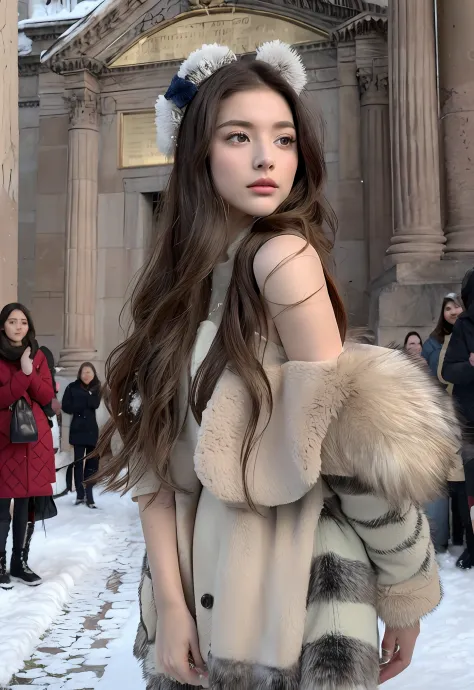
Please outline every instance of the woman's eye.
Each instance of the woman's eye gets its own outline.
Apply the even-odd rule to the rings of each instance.
[[[278,139],[278,142],[284,147],[288,147],[292,145],[296,141],[293,137],[289,136],[283,136]]]
[[[235,133],[230,135],[228,139],[228,140],[233,142],[236,143],[244,143],[249,140],[249,136],[242,132],[238,132],[240,133]]]

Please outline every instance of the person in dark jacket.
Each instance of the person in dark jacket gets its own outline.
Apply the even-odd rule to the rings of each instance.
[[[57,398],[57,395],[59,388],[55,378],[56,370],[53,354],[49,348],[45,346],[40,346],[40,349],[45,356],[51,375],[53,384],[54,396],[50,404],[43,408],[47,417],[51,420],[54,416],[58,416],[61,410],[61,406]]]
[[[462,284],[461,297],[466,310],[459,316],[453,330],[442,368],[442,377],[448,382],[453,384],[453,396],[457,402],[465,423],[464,427],[463,458],[468,502],[463,501],[464,519],[466,530],[467,548],[458,561],[457,565],[462,568],[471,568],[474,564],[474,537],[470,515],[470,509],[474,507],[474,267],[466,273]]]
[[[447,549],[450,531],[449,508],[451,504],[451,540],[453,545],[464,545],[464,526],[461,518],[462,510],[461,506],[466,500],[464,473],[461,457],[457,466],[453,467],[448,478],[449,496],[441,496],[437,499],[424,506],[432,531],[432,539],[437,552],[441,552]],[[455,293],[448,293],[443,299],[437,324],[430,336],[423,345],[422,356],[426,361],[432,374],[446,390],[448,394],[452,395],[453,385],[442,379],[441,370],[454,326],[463,309],[460,297]]]
[[[93,496],[92,484],[87,481],[97,472],[99,464],[99,457],[89,457],[84,461],[85,456],[92,454],[97,444],[99,432],[96,416],[96,411],[100,405],[100,389],[101,385],[94,366],[87,361],[81,365],[77,380],[69,385],[66,389],[62,400],[62,410],[66,413],[72,415],[69,440],[74,449],[74,477],[77,495],[76,506],[85,503],[90,508],[96,508]]]

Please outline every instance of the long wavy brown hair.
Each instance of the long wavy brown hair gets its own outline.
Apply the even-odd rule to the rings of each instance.
[[[332,244],[322,226],[335,230],[335,217],[323,199],[322,188],[325,177],[324,149],[315,129],[315,117],[277,71],[262,62],[241,60],[222,68],[202,84],[186,111],[179,131],[175,160],[164,201],[157,219],[156,244],[142,271],[131,299],[132,333],[111,353],[106,366],[106,403],[112,417],[101,434],[98,450],[104,461],[99,477],[110,490],[128,491],[151,467],[163,485],[179,489],[173,481],[169,460],[181,429],[180,408],[189,404],[198,423],[224,368],[228,365],[242,378],[250,397],[252,414],[242,451],[242,472],[245,488],[247,464],[254,444],[257,422],[264,408],[269,415],[272,408],[270,384],[258,356],[255,333],[267,334],[264,304],[253,275],[253,260],[257,251],[270,236],[287,231],[297,231],[315,248],[326,267]],[[226,203],[215,190],[209,163],[209,152],[221,103],[235,93],[263,87],[270,88],[281,95],[291,107],[297,133],[299,161],[293,187],[288,197],[271,216],[257,220],[237,251],[232,278],[223,310],[223,318],[216,337],[189,390],[188,400],[180,400],[180,379],[189,362],[198,327],[208,314],[213,269],[225,253],[229,240],[226,229]],[[346,314],[333,280],[325,267],[328,290],[342,337],[346,330]],[[114,457],[110,456],[111,439],[116,429],[119,433],[124,447]],[[129,404],[135,392],[143,401],[137,415],[131,414]]]

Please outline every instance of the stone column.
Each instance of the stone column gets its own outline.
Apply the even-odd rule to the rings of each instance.
[[[17,300],[18,266],[18,160],[19,138],[18,89],[18,16],[17,3],[7,0],[0,0],[0,43],[2,47],[2,76],[0,80],[0,215],[1,222],[0,237],[0,310],[5,304]]]
[[[385,256],[392,236],[392,205],[388,82],[387,45],[384,36],[374,33],[356,37],[358,74],[361,97],[361,150],[365,224],[369,271],[369,280],[373,281],[383,273]]]
[[[431,261],[441,258],[445,241],[441,225],[438,128],[438,107],[436,83],[434,12],[433,0],[389,0],[389,62],[392,156],[394,232],[386,261],[387,266],[404,262]]]
[[[439,69],[444,151],[446,195],[446,223],[445,232],[447,239],[445,259],[474,259],[474,48],[472,38],[472,29],[474,25],[474,0],[438,0]]]
[[[97,81],[89,74],[85,73],[79,77],[75,75],[73,87],[67,90],[66,97],[70,107],[69,145],[68,152],[67,227],[64,348],[61,353],[59,365],[71,373],[76,372],[81,363],[96,357],[95,335],[96,284],[97,264],[97,217],[98,195],[99,117],[99,89]]]

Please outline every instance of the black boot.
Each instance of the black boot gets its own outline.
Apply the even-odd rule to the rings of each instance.
[[[30,586],[36,586],[42,583],[41,577],[35,573],[29,568],[28,563],[29,552],[31,541],[34,531],[34,522],[28,522],[24,548],[20,551],[13,551],[10,570],[11,577],[18,579]]]
[[[455,566],[461,569],[471,569],[473,565],[474,565],[470,554],[467,548],[465,550],[458,559]]]
[[[9,576],[7,572],[6,561],[6,552],[1,549],[5,549],[9,531],[10,527],[10,519],[6,520],[1,520],[0,523],[0,588],[5,589],[11,589],[12,587],[11,581]]]
[[[7,571],[6,562],[6,552],[0,552],[0,588],[5,590],[12,589],[13,585],[12,585],[10,577]]]

